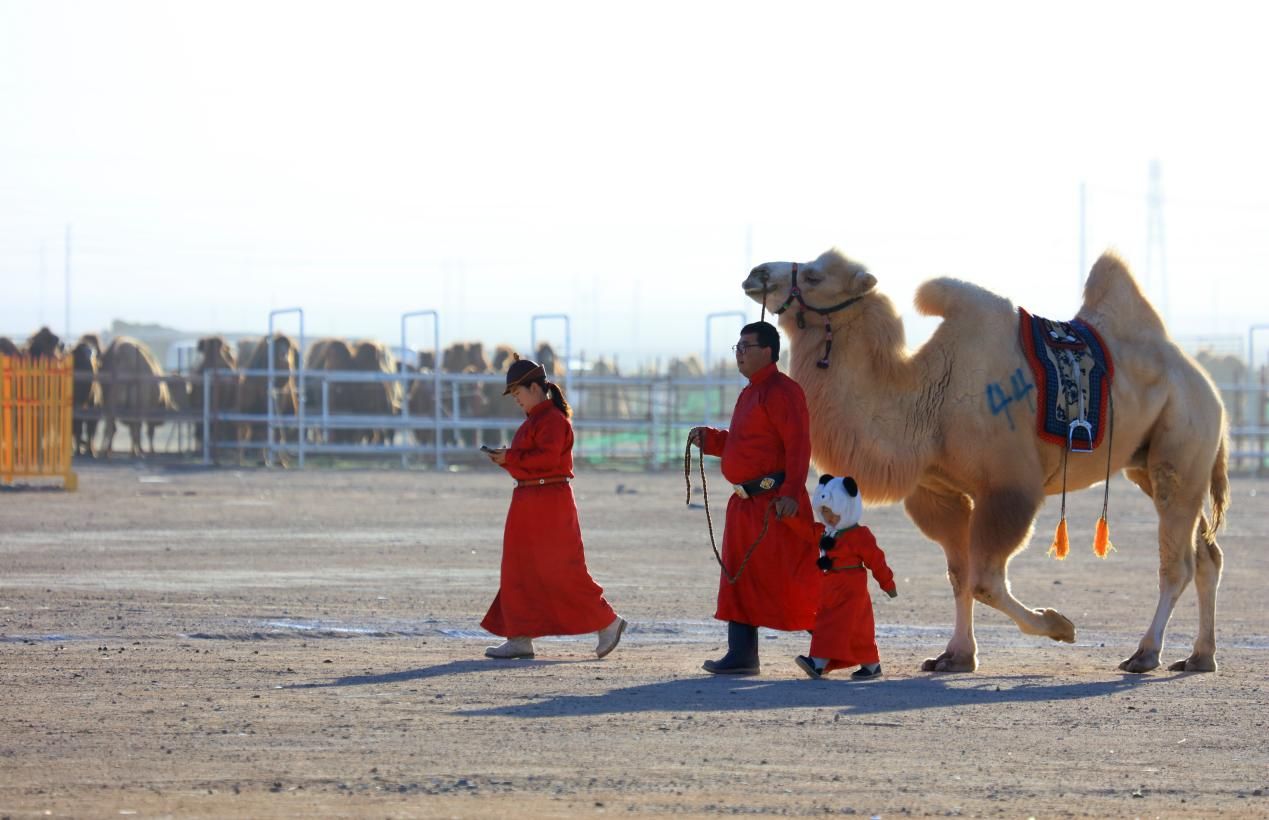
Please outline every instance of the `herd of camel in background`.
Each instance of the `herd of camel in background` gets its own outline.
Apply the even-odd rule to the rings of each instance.
[[[210,378],[211,441],[239,443],[239,461],[248,444],[266,441],[266,425],[259,422],[234,423],[216,420],[222,414],[265,415],[268,411],[267,376],[245,376],[242,371],[268,370],[268,337],[230,344],[221,336],[202,337],[196,348],[201,357],[188,376],[167,375],[146,344],[129,336],[115,337],[103,351],[97,334],[86,334],[70,349],[75,375],[73,392],[75,455],[109,456],[118,422],[128,425],[132,457],[143,455],[143,425],[153,454],[155,430],[167,414],[188,410],[199,413],[204,406],[204,370],[220,371]],[[435,405],[432,379],[410,380],[405,391],[401,381],[362,382],[331,380],[326,395],[330,415],[392,416],[400,413],[404,403],[412,416],[433,417]],[[435,365],[433,353],[419,351],[417,363],[400,365],[389,348],[380,342],[323,338],[311,343],[304,359],[304,372],[432,373]],[[452,344],[442,352],[441,372],[452,374],[504,373],[516,354],[508,345],[497,346],[491,359],[486,358],[482,342],[464,342]],[[274,334],[275,414],[295,416],[298,403],[297,342],[283,333]],[[459,385],[459,412],[465,419],[507,416],[507,409],[498,400],[502,387],[496,383],[464,382]],[[64,355],[65,344],[45,326],[20,346],[0,336],[0,355],[25,355],[38,358]],[[370,428],[309,430],[308,435],[317,443],[376,444],[391,443],[391,429]],[[305,387],[306,414],[311,418],[323,404],[321,379],[309,378]],[[550,374],[559,374],[560,365],[550,344],[542,343],[535,354]],[[480,433],[484,443],[503,443],[503,429],[493,428]],[[429,446],[435,439],[431,429],[412,430],[415,442]],[[99,417],[104,421],[101,444],[93,447]],[[197,447],[202,448],[202,425],[194,425]],[[449,415],[452,403],[446,401],[442,412]]]
[[[166,374],[144,341],[117,335],[103,351],[97,334],[85,334],[71,349],[75,372],[73,401],[76,455],[109,455],[118,423],[129,426],[132,456],[141,456],[143,425],[153,454],[155,429],[171,414],[185,411],[201,418],[205,370],[234,371],[213,377],[210,399],[213,443],[237,442],[240,463],[248,446],[266,441],[266,424],[222,422],[218,416],[230,413],[264,416],[267,412],[266,376],[243,376],[241,370],[267,370],[268,345],[265,337],[228,343],[223,336],[207,336],[196,344],[200,358],[189,375]],[[388,416],[401,414],[403,404],[415,418],[434,418],[434,382],[430,379],[388,382],[357,382],[332,379],[326,392],[330,415]],[[322,338],[308,345],[304,371],[407,373],[431,374],[435,366],[431,351],[418,351],[416,363],[398,363],[389,348],[378,342]],[[1196,358],[1218,385],[1235,386],[1224,397],[1234,429],[1246,423],[1263,424],[1267,407],[1264,396],[1238,390],[1241,385],[1269,384],[1269,367],[1254,373],[1236,356],[1197,352]],[[503,374],[516,353],[508,345],[497,345],[489,359],[481,342],[458,342],[442,351],[441,373],[449,374]],[[459,413],[464,419],[503,418],[514,415],[501,399],[501,386],[493,382],[464,381],[456,385]],[[298,395],[295,340],[275,333],[276,413],[295,415]],[[632,399],[622,387],[576,392],[569,397],[579,415],[595,418],[631,419]],[[391,443],[392,430],[377,428],[334,428],[325,433],[314,425],[306,433],[313,443],[354,444]],[[20,346],[0,335],[0,355],[58,356],[65,353],[64,343],[45,326]],[[449,441],[463,446],[507,443],[505,430],[492,426],[479,432],[455,431]],[[673,378],[705,375],[697,356],[670,359],[666,373]],[[314,423],[322,408],[321,380],[309,377],[305,385],[306,416]],[[553,376],[562,377],[562,366],[549,344],[541,344],[534,356]],[[587,371],[595,375],[620,375],[615,365],[600,358]],[[433,429],[412,429],[414,442],[430,446],[436,441]],[[442,403],[443,417],[452,416],[453,394],[445,391]],[[99,418],[105,422],[101,444],[93,447]],[[203,425],[194,424],[196,446],[201,452]]]

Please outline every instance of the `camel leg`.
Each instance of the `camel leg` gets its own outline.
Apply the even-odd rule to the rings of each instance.
[[[1188,491],[1189,487],[1182,487],[1178,471],[1168,462],[1159,462],[1151,465],[1148,476],[1134,470],[1128,476],[1150,494],[1159,515],[1159,598],[1154,615],[1135,652],[1119,665],[1119,669],[1133,673],[1145,673],[1158,667],[1166,628],[1179,597],[1196,573],[1200,608],[1200,628],[1191,657],[1172,666],[1180,669],[1196,671],[1214,671],[1216,667],[1214,629],[1215,597],[1223,557],[1213,538],[1208,543],[1205,522],[1202,535],[1198,531],[1202,513],[1202,494]]]
[[[1190,657],[1169,664],[1169,671],[1216,672],[1218,667],[1215,658],[1215,614],[1217,593],[1223,565],[1223,553],[1216,540],[1206,516],[1201,515],[1195,544],[1196,556],[1195,582],[1199,606],[1199,628]]]
[[[244,463],[246,447],[244,445],[252,443],[252,433],[250,425],[245,423],[240,423],[237,428],[237,440],[239,445],[237,449],[237,466],[242,467]]]
[[[953,635],[943,653],[936,657],[927,659],[922,664],[923,671],[953,672],[973,672],[977,666],[977,645],[973,630],[973,611],[974,601],[968,581],[969,527],[971,505],[964,495],[943,494],[924,488],[920,488],[905,500],[905,508],[912,520],[924,534],[942,546],[947,560],[948,576],[955,600],[955,623]]]
[[[139,422],[128,422],[127,424],[131,440],[130,443],[130,453],[132,457],[137,458],[141,457],[144,453],[142,434],[143,425]]]
[[[105,459],[109,459],[112,450],[113,440],[117,427],[114,417],[107,417],[103,431],[101,450],[100,451]]]
[[[1075,629],[1073,623],[1053,609],[1030,609],[1016,599],[1009,588],[1007,577],[1007,562],[1030,538],[1036,513],[1043,497],[1042,493],[1030,494],[1023,490],[992,490],[976,500],[971,522],[971,569],[973,594],[975,599],[996,609],[1009,616],[1024,634],[1046,636],[1056,641],[1075,642]]]

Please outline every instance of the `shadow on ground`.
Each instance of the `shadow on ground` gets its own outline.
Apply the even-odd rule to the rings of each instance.
[[[456,712],[465,716],[499,716],[529,718],[608,715],[643,712],[697,712],[835,707],[846,715],[886,714],[920,710],[1017,703],[1058,702],[1094,698],[1164,684],[1183,676],[1153,677],[1126,675],[1116,679],[1096,682],[1056,683],[1044,676],[976,677],[931,676],[926,678],[859,683],[846,680],[784,680],[772,681],[702,678],[669,681],[612,690],[599,695],[557,696],[535,702]]]

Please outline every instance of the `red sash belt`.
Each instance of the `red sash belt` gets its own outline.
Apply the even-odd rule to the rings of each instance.
[[[516,480],[515,484],[516,488],[539,486],[562,483],[568,483],[571,479],[567,476],[552,476],[532,479]]]

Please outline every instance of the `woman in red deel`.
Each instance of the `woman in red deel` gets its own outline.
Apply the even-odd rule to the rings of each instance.
[[[511,394],[527,416],[508,448],[489,451],[490,460],[506,469],[516,481],[504,531],[500,588],[481,624],[488,632],[508,638],[503,644],[486,648],[486,656],[504,659],[534,657],[533,637],[598,632],[596,655],[602,659],[616,647],[628,623],[614,612],[587,570],[576,505],[569,481],[573,478],[572,465],[573,430],[569,418],[572,412],[561,388],[547,380],[542,365],[527,359],[516,359],[508,370],[504,395]]]

